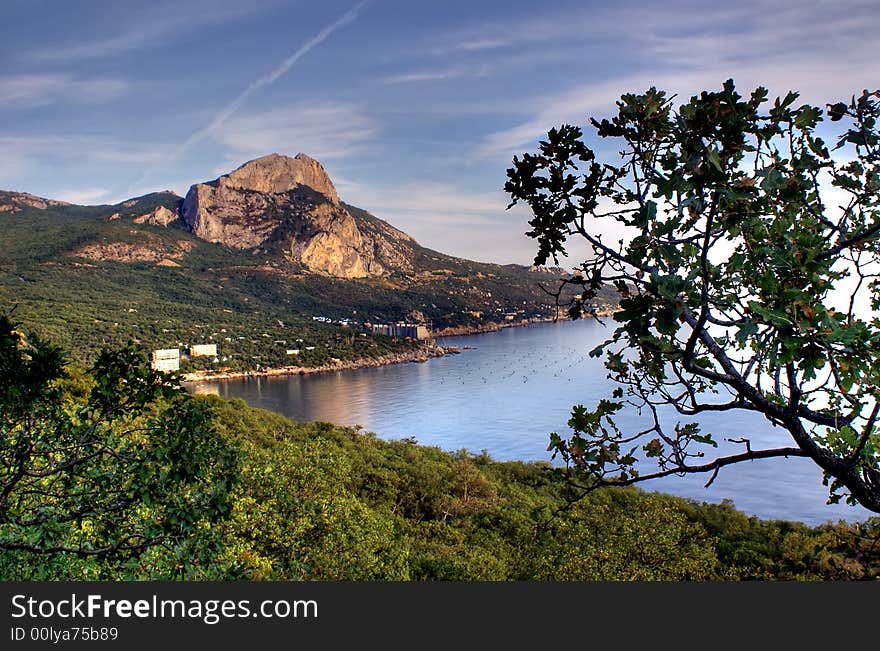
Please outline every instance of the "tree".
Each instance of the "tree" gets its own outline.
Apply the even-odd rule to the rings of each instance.
[[[664,495],[620,491],[617,495],[601,497],[588,503],[580,502],[563,517],[556,521],[540,540],[533,571],[537,580],[622,581],[675,581],[716,579],[721,569],[714,549],[717,543],[700,524],[688,520],[677,501]]]
[[[568,238],[575,237],[589,245],[589,257],[553,293],[574,319],[586,315],[599,288],[611,283],[620,296],[614,334],[590,354],[601,357],[617,387],[591,411],[580,404],[572,409],[569,438],[551,434],[550,448],[574,470],[582,487],[625,485],[674,474],[710,473],[709,484],[723,467],[748,460],[779,457],[808,457],[822,468],[832,503],[842,498],[880,513],[880,435],[876,426],[880,409],[880,266],[880,142],[877,130],[880,90],[822,108],[798,103],[794,91],[770,104],[764,87],[743,98],[729,79],[718,92],[704,92],[675,108],[674,98],[657,89],[622,96],[613,119],[590,120],[599,138],[611,140],[620,150],[620,158],[602,163],[574,125],[551,129],[537,153],[514,158],[505,188],[514,203],[525,202],[533,212],[528,235],[538,240],[537,265],[564,254]],[[734,441],[742,450],[705,457],[719,443],[699,426],[701,413],[755,411],[786,435],[777,448],[753,449],[746,433]],[[614,417],[625,405],[645,411],[652,421],[642,431],[622,432]],[[819,134],[825,117],[844,126],[833,155]],[[608,223],[621,234],[615,243],[599,233]],[[652,460],[658,465],[643,473],[637,467]]]
[[[133,556],[157,545],[173,546],[192,537],[199,528],[226,517],[230,508],[230,492],[237,476],[237,452],[214,432],[208,405],[187,395],[173,377],[150,369],[143,354],[133,345],[116,352],[104,351],[96,358],[88,383],[79,393],[65,388],[65,357],[61,350],[36,337],[26,338],[6,316],[0,316],[0,550],[31,555]]]

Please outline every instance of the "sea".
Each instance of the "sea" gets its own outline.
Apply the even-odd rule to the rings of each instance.
[[[458,347],[461,352],[422,362],[318,374],[235,379],[198,383],[194,391],[245,400],[251,406],[267,409],[301,421],[324,421],[347,426],[359,425],[385,439],[414,438],[418,443],[452,451],[488,452],[494,459],[555,462],[547,448],[551,431],[566,436],[572,405],[582,404],[592,409],[600,398],[609,398],[614,385],[600,359],[591,358],[588,352],[609,336],[611,327],[587,320],[532,324],[488,333],[439,339],[437,344]],[[673,476],[639,484],[643,490],[664,492],[711,503],[730,499],[738,509],[761,518],[794,520],[813,525],[837,520],[863,521],[873,514],[862,508],[828,503],[828,489],[822,485],[822,473],[814,463],[804,458],[753,460],[724,468],[707,488],[708,475]],[[713,434],[721,453],[743,451],[743,445],[728,440],[748,438],[753,449],[794,445],[787,433],[753,413],[710,413],[698,419],[703,431]],[[637,431],[646,424],[645,415],[628,408],[616,420],[623,431]],[[667,413],[667,426],[688,420]],[[652,470],[646,463],[640,463],[642,475]]]

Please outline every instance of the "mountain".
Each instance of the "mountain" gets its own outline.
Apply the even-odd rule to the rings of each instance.
[[[552,300],[540,286],[556,287],[562,271],[474,262],[428,249],[377,216],[342,201],[320,163],[301,153],[293,158],[274,154],[249,162],[213,181],[194,184],[183,198],[170,191],[156,192],[111,205],[79,206],[19,192],[0,192],[0,310],[11,310],[24,327],[73,350],[76,360],[86,360],[103,346],[118,346],[132,339],[148,347],[159,348],[202,342],[220,342],[222,364],[242,368],[291,364],[287,350],[301,350],[294,362],[305,366],[386,354],[411,346],[404,341],[373,335],[354,324],[416,321],[430,325],[435,331],[480,329],[498,323],[553,316]],[[614,302],[610,293],[600,302]]]
[[[395,271],[411,272],[413,239],[385,223],[379,228],[371,228],[364,219],[357,219],[340,201],[333,184],[321,164],[301,152],[294,158],[273,154],[251,161],[211,182],[192,185],[182,205],[182,219],[192,233],[203,239],[239,249],[270,248],[289,261],[300,264],[309,270],[343,278],[358,278],[389,275]]]

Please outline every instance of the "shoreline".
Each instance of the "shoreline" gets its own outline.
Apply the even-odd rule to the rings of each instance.
[[[194,385],[205,382],[235,379],[265,377],[278,377],[296,375],[307,375],[378,367],[410,362],[421,363],[450,354],[456,354],[467,347],[434,345],[424,347],[405,353],[399,353],[373,357],[368,357],[312,367],[288,366],[249,370],[194,371],[182,374],[182,383]],[[507,322],[489,322],[476,326],[460,326],[445,328],[432,334],[433,338],[444,338],[473,335],[497,332],[507,328],[526,327],[533,324],[572,320],[566,316],[546,317]],[[602,310],[597,316],[606,316],[613,314],[614,310]]]
[[[497,332],[507,328],[520,327],[528,327],[529,325],[541,323],[551,323],[557,321],[571,321],[568,317],[561,316],[557,318],[551,317],[535,318],[516,321],[504,322],[488,322],[482,325],[474,326],[458,326],[448,327],[432,333],[434,338],[442,338],[473,335]]]
[[[567,316],[561,315],[557,317],[544,317],[518,320],[507,322],[488,322],[482,325],[476,326],[457,326],[445,328],[433,333],[434,338],[442,338],[475,335],[500,331],[507,328],[518,327],[526,327],[533,324],[560,322],[569,322],[573,320]],[[611,316],[618,310],[609,308],[595,311],[595,316],[600,317],[606,317]]]
[[[247,378],[299,375],[307,375],[321,373],[379,367],[395,364],[412,362],[421,363],[430,359],[458,353],[461,348],[453,346],[435,346],[420,348],[409,352],[384,355],[376,357],[368,357],[311,367],[291,366],[268,368],[257,370],[236,370],[196,371],[182,374],[182,384],[195,384],[212,381]]]

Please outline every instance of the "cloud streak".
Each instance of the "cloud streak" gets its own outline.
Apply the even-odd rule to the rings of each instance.
[[[106,29],[98,36],[89,36],[72,43],[64,43],[27,51],[22,57],[32,62],[42,62],[63,63],[110,57],[150,47],[160,46],[179,36],[225,23],[254,12],[255,8],[252,3],[230,3],[224,6],[213,0],[203,0],[183,5],[179,3],[153,3],[145,10],[138,13],[113,29]]]
[[[411,235],[421,244],[435,250],[475,260],[488,260],[524,263],[534,258],[535,248],[533,241],[523,235],[528,228],[528,212],[520,206],[507,210],[508,197],[501,191],[467,191],[455,183],[425,181],[398,183],[391,185],[368,185],[336,177],[334,181],[342,200],[365,209]]]
[[[289,154],[304,152],[322,161],[344,159],[357,153],[380,132],[378,125],[357,105],[333,102],[303,102],[251,115],[230,118],[214,135],[215,139],[230,150],[239,164],[243,158],[252,158],[273,151]]]
[[[108,197],[110,190],[103,188],[84,188],[86,189],[63,190],[56,195],[58,199],[72,203],[82,205],[93,205],[97,204]]]
[[[129,88],[129,83],[124,80],[115,78],[100,78],[84,79],[65,74],[43,73],[6,76],[0,77],[0,107],[25,108],[49,105],[59,101],[74,102],[80,104],[86,104],[104,102],[119,96]]]
[[[23,135],[0,134],[0,188],[20,190],[55,199],[59,198],[75,202],[95,200],[94,180],[105,170],[137,170],[146,162],[159,161],[168,145],[161,142],[143,143],[102,135],[41,134]],[[128,197],[115,188],[104,193],[100,201],[111,203]],[[82,182],[85,194],[78,196],[73,184],[77,178]],[[181,184],[168,183],[167,179],[162,187],[173,187],[179,190]],[[155,186],[143,192],[155,190]]]
[[[438,81],[468,77],[479,77],[487,75],[489,71],[489,67],[484,65],[476,66],[466,66],[463,65],[444,68],[429,69],[389,76],[383,79],[382,83],[389,85],[429,81]]]
[[[868,85],[877,84],[876,71],[858,63],[872,60],[872,26],[861,13],[871,10],[867,4],[851,0],[846,9],[817,6],[795,10],[780,4],[763,6],[753,2],[719,8],[710,12],[669,16],[645,8],[609,31],[608,36],[622,38],[639,57],[621,75],[572,85],[565,90],[519,98],[523,107],[532,107],[521,122],[489,133],[473,153],[481,159],[506,159],[545,136],[548,129],[565,122],[583,125],[590,115],[611,113],[621,93],[644,91],[652,85],[677,94],[682,101],[705,88],[718,88],[725,79],[733,77],[740,89],[750,90],[759,85],[767,86],[772,95],[798,90],[804,101],[818,104],[848,97]],[[731,31],[729,25],[741,26]]]
[[[363,0],[343,14],[332,23],[326,26],[301,46],[271,71],[253,81],[234,99],[221,109],[209,124],[191,135],[168,155],[168,160],[176,159],[196,144],[215,132],[235,114],[254,93],[261,89],[274,83],[291,69],[297,62],[314,48],[322,43],[335,32],[356,20],[368,0]],[[141,184],[153,170],[152,168],[146,171],[134,185]]]

